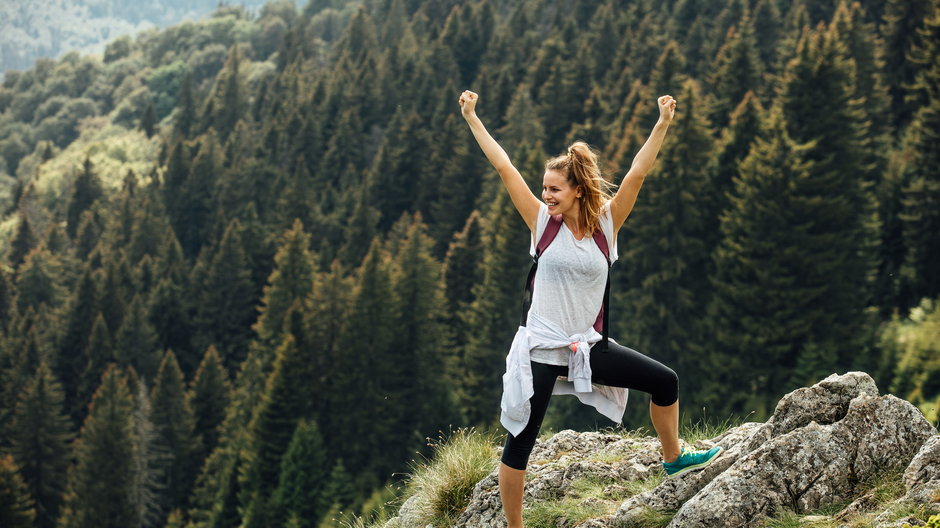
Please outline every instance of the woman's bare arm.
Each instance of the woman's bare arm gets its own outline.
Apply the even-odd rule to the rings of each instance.
[[[540,205],[540,201],[531,191],[519,172],[512,164],[507,154],[489,133],[475,112],[475,105],[479,95],[466,90],[460,97],[461,111],[480,147],[490,162],[498,172],[507,190],[516,209],[531,230],[535,230],[535,224]]]
[[[676,102],[671,96],[665,95],[658,99],[660,117],[647,140],[635,157],[630,168],[617,192],[610,202],[610,208],[615,232],[619,230],[632,210],[646,175],[654,163],[675,112]]]

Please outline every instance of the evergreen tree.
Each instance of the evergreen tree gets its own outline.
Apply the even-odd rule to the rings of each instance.
[[[285,318],[288,310],[298,299],[302,299],[310,293],[313,283],[316,264],[309,250],[311,237],[304,231],[304,226],[299,219],[295,219],[292,228],[284,233],[280,248],[274,258],[275,268],[266,282],[270,285],[264,287],[263,307],[256,323],[255,330],[262,344],[273,349],[279,344],[284,331]]]
[[[73,191],[68,204],[67,215],[67,231],[70,237],[75,237],[78,229],[82,213],[91,208],[97,200],[103,196],[100,179],[94,171],[93,165],[87,156],[82,169],[76,178]]]
[[[311,374],[305,352],[292,334],[287,334],[277,353],[273,371],[268,379],[265,392],[255,418],[251,426],[252,436],[252,451],[246,465],[246,471],[241,487],[244,493],[243,503],[246,511],[245,527],[268,527],[276,520],[271,517],[273,513],[272,496],[277,487],[282,460],[300,419],[309,414],[309,397],[297,397],[307,392],[305,388]],[[298,302],[291,311],[301,309]]]
[[[824,252],[830,238],[819,215],[828,205],[818,194],[813,182],[816,176],[813,164],[807,161],[809,146],[799,146],[789,138],[777,108],[772,114],[768,139],[758,138],[747,157],[742,161],[729,208],[721,218],[722,240],[714,255],[716,273],[712,281],[714,293],[707,312],[716,347],[700,360],[716,375],[702,380],[702,389],[695,399],[709,408],[710,414],[756,410],[759,419],[767,414],[793,371],[802,345],[825,333],[823,298],[828,278],[814,271],[820,261],[816,252]],[[740,380],[749,380],[743,388]]]
[[[315,421],[301,420],[297,425],[290,443],[282,459],[278,486],[273,498],[272,519],[279,523],[293,518],[297,519],[299,528],[316,527],[329,506],[325,501],[324,490],[328,481],[328,459],[324,447],[324,442]]]
[[[155,378],[160,361],[159,352],[157,348],[157,334],[147,319],[146,308],[139,295],[135,295],[129,306],[128,312],[115,336],[115,353],[120,364],[134,368],[137,373],[145,379]]]
[[[135,525],[136,518],[132,490],[134,455],[133,400],[124,377],[115,366],[111,365],[104,374],[99,388],[90,407],[90,411],[74,448],[76,463],[69,469],[68,484],[63,513],[58,524],[64,528],[124,528]]]
[[[185,254],[190,257],[196,255],[205,243],[209,241],[211,219],[215,212],[215,187],[222,171],[223,159],[219,138],[211,128],[207,133],[200,136],[196,154],[178,194],[167,198],[167,204],[174,204],[169,210],[172,224]]]
[[[157,124],[157,116],[152,101],[148,101],[147,106],[140,120],[140,129],[146,134],[148,138],[152,137],[155,131],[155,127]]]
[[[164,516],[161,510],[161,494],[165,492],[162,483],[161,459],[168,454],[158,446],[158,435],[152,420],[152,406],[145,380],[139,380],[136,384],[135,404],[133,414],[134,439],[133,478],[131,485],[132,500],[135,510],[135,528],[160,527]]]
[[[225,415],[225,411],[230,397],[231,387],[228,377],[216,348],[210,345],[206,351],[191,384],[189,396],[189,404],[193,411],[195,423],[194,433],[200,436],[202,452],[197,459],[200,463],[218,445],[218,429]]]
[[[821,30],[803,36],[783,78],[780,99],[788,134],[798,143],[813,143],[806,153],[807,160],[814,162],[814,177],[803,190],[827,205],[814,216],[822,230],[813,234],[829,236],[829,242],[817,256],[817,269],[812,276],[828,276],[828,289],[820,301],[826,308],[827,336],[815,335],[813,341],[835,355],[837,369],[847,369],[870,353],[864,312],[871,295],[871,280],[875,267],[873,249],[875,239],[874,210],[866,181],[871,181],[872,166],[866,162],[864,137],[870,125],[860,107],[863,102],[854,98],[853,65],[845,57],[845,46],[834,33]],[[777,386],[780,395],[792,386]]]
[[[425,124],[417,113],[398,109],[389,122],[384,140],[377,153],[369,179],[372,190],[371,195],[380,214],[379,230],[385,231],[404,213],[413,209],[414,201],[424,182],[423,169],[425,165],[421,156],[416,154],[429,150],[431,139],[427,133]]]
[[[153,426],[157,435],[156,444],[167,454],[159,462],[157,466],[162,476],[161,484],[165,491],[162,511],[167,512],[180,507],[186,507],[198,467],[194,465],[193,454],[198,451],[195,434],[195,419],[187,398],[183,376],[175,357],[172,351],[167,351],[160,365],[152,395],[153,412],[152,416]]]
[[[71,425],[63,412],[63,391],[46,362],[42,362],[21,394],[10,436],[11,445],[10,452],[19,464],[19,471],[25,481],[26,487],[36,506],[36,520],[34,526],[38,528],[52,528],[58,516],[65,488],[66,473],[70,456],[69,442]]]
[[[183,78],[180,86],[174,118],[174,132],[183,138],[188,138],[196,119],[193,92],[193,83],[191,74],[188,70]]]
[[[390,474],[400,467],[429,434],[444,426],[448,418],[455,416],[446,378],[443,374],[446,364],[442,351],[446,343],[443,289],[439,280],[441,265],[429,254],[433,243],[428,237],[420,213],[412,217],[404,216],[401,221],[406,229],[399,248],[394,250],[391,274],[393,298],[399,302],[392,349],[395,366],[407,374],[400,377],[390,377],[383,391],[398,417],[395,421],[397,425],[385,440],[384,472]]]
[[[460,386],[456,387],[459,406],[467,424],[491,424],[497,417],[503,362],[515,329],[519,323],[518,319],[521,291],[525,277],[526,252],[526,240],[531,238],[524,224],[519,219],[507,192],[499,192],[491,204],[483,225],[483,245],[486,249],[482,262],[482,280],[471,288],[474,299],[462,316],[464,326],[472,329],[468,342],[459,344],[461,349],[460,370],[464,374]]]
[[[365,490],[376,484],[376,465],[383,456],[385,437],[392,433],[395,416],[382,390],[386,385],[386,380],[399,374],[400,366],[391,364],[391,343],[394,337],[394,317],[397,304],[391,288],[387,260],[375,239],[358,273],[358,279],[351,295],[350,308],[338,343],[331,351],[331,376],[323,392],[328,401],[329,415],[325,417],[325,430],[344,431],[344,436],[329,437],[329,452],[350,462],[350,473],[357,477],[356,490]],[[363,361],[366,353],[369,361]]]
[[[917,72],[924,66],[908,60],[917,38],[919,28],[923,26],[930,12],[931,0],[885,0],[881,32],[885,46],[885,77],[891,97],[891,107],[893,114],[895,127],[899,128],[910,122],[918,104],[908,99],[910,87],[916,83]]]
[[[228,367],[232,371],[244,358],[253,333],[252,328],[256,313],[255,309],[256,299],[240,234],[240,224],[236,218],[227,227],[218,248],[214,253],[203,281],[193,281],[194,284],[202,284],[196,316],[196,323],[201,332],[195,344],[200,348],[215,344]]]
[[[709,122],[706,117],[706,105],[695,82],[690,80],[685,83],[678,98],[680,112],[672,123],[656,165],[648,175],[626,230],[621,231],[618,244],[623,250],[622,259],[630,265],[622,271],[612,270],[612,305],[623,308],[611,314],[612,328],[618,335],[630,336],[630,346],[675,369],[688,392],[695,392],[695,378],[683,375],[690,371],[695,354],[690,352],[699,340],[698,331],[701,308],[707,301],[708,291],[704,283],[708,255],[706,205],[699,199],[705,192],[713,141]]]
[[[728,33],[712,67],[712,87],[716,96],[711,109],[711,120],[716,128],[721,128],[728,124],[731,111],[739,105],[746,93],[759,89],[763,73],[757,47],[754,28],[749,13],[745,10],[743,17]]]
[[[239,70],[242,60],[242,54],[237,44],[233,44],[229,50],[225,63],[217,75],[212,93],[208,99],[203,114],[203,119],[206,128],[212,127],[224,141],[235,128],[236,124],[241,117],[241,113],[244,109],[247,99]]]
[[[8,455],[0,458],[0,523],[6,528],[33,528],[36,512],[26,486],[19,474],[17,466],[12,457]]]
[[[10,248],[7,259],[10,264],[15,270],[19,269],[26,257],[36,246],[35,236],[33,235],[28,216],[25,211],[19,211],[19,218],[14,236],[10,244]]]
[[[937,147],[940,136],[940,46],[940,4],[932,2],[930,12],[923,25],[911,54],[911,60],[920,67],[913,90],[925,104],[916,111],[904,141],[904,151],[911,154],[908,163],[908,184],[903,190],[901,220],[907,254],[901,269],[909,304],[916,302],[918,297],[935,298],[940,295],[940,279],[935,271],[940,267],[940,213],[937,208],[940,203],[940,154]]]
[[[71,414],[80,421],[85,417],[86,407],[96,389],[95,380],[99,380],[109,363],[114,362],[113,342],[107,325],[100,311],[96,317],[88,340],[82,354],[83,360],[83,368],[79,379],[78,396]]]
[[[755,139],[763,134],[766,119],[764,110],[754,92],[748,92],[731,115],[729,126],[724,129],[716,147],[717,154],[714,159],[707,194],[708,198],[703,201],[707,226],[705,230],[708,253],[713,251],[720,237],[719,228],[719,221],[722,214],[730,205],[729,196],[734,190],[733,179],[738,175],[738,165],[747,155]]]
[[[22,313],[31,308],[39,312],[58,306],[62,299],[64,293],[61,286],[62,276],[59,259],[40,246],[28,254],[17,272],[15,305],[18,311]]]

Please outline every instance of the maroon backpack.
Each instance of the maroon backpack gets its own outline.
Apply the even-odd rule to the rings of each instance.
[[[538,260],[557,235],[563,222],[562,215],[555,215],[550,218],[543,234],[536,245],[535,255],[526,282],[520,326],[525,326],[532,299],[535,275],[538,267]],[[598,228],[593,234],[594,241],[605,257],[608,263],[608,272],[604,295],[603,303],[593,326],[595,330],[602,334],[602,351],[607,352],[608,336],[608,324],[610,281],[609,269],[611,265],[608,242],[603,232]]]

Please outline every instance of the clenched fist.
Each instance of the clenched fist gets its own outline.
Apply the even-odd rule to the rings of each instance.
[[[471,116],[475,113],[475,105],[479,96],[475,93],[466,89],[461,95],[458,101],[460,105],[463,117],[467,118]]]

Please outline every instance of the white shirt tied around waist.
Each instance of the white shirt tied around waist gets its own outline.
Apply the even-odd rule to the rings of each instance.
[[[628,389],[591,384],[590,349],[591,345],[601,340],[602,336],[592,326],[580,334],[568,335],[554,324],[531,312],[528,319],[528,326],[520,326],[513,340],[506,362],[506,371],[503,376],[503,392],[501,402],[501,424],[514,436],[518,436],[527,425],[531,412],[530,399],[534,393],[530,356],[530,351],[535,348],[544,349],[570,347],[574,351],[569,355],[567,379],[557,378],[553,390],[553,394],[574,394],[583,403],[593,406],[602,414],[617,423],[621,422],[626,406]]]

